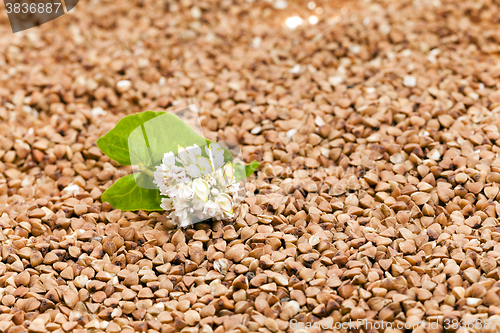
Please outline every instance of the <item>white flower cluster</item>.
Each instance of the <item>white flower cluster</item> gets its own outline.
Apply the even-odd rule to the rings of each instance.
[[[196,145],[183,148],[179,146],[177,158],[172,151],[165,154],[161,165],[157,166],[154,175],[154,182],[158,187],[162,195],[168,197],[162,199],[161,209],[172,212],[168,215],[176,225],[183,227],[211,218],[221,220],[233,217],[233,206],[238,195],[239,185],[236,181],[234,169],[231,163],[224,163],[224,150],[217,144],[211,144],[204,147],[207,157],[202,156],[202,149]]]

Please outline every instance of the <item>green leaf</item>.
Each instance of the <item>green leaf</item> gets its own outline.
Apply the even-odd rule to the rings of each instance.
[[[233,167],[235,171],[235,177],[237,181],[241,180],[248,177],[256,170],[260,167],[260,163],[256,161],[252,161],[249,165],[244,165],[240,163],[234,163]]]
[[[236,181],[239,181],[246,178],[245,166],[243,164],[239,163],[235,163],[234,162],[233,167],[235,171],[235,177]]]
[[[136,173],[134,174],[128,175],[120,179],[116,182],[102,194],[101,199],[102,202],[108,202],[116,209],[120,209],[126,211],[142,210],[153,211],[161,211],[160,205],[161,203],[161,197],[159,189],[149,189],[140,187],[137,183],[141,183],[141,179],[146,174],[140,173]]]
[[[139,126],[154,118],[165,114],[165,112],[146,111],[136,114],[127,116],[121,119],[113,129],[97,140],[97,145],[100,150],[109,157],[122,165],[130,165],[131,163],[129,147],[129,135]]]
[[[207,140],[198,134],[190,127],[174,114],[164,112],[146,111],[136,114],[127,116],[120,120],[115,127],[97,141],[97,145],[102,152],[112,159],[123,165],[139,165],[141,169],[153,166],[159,165],[165,153],[172,151],[176,154],[179,145],[183,147],[190,146],[196,144],[201,147],[207,145]]]
[[[248,177],[252,174],[260,167],[260,163],[256,161],[252,161],[251,163],[245,166],[246,176],[247,177]]]

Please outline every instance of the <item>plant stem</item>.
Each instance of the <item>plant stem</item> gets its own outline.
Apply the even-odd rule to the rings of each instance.
[[[141,169],[141,173],[142,172],[153,178],[154,178],[154,173],[151,169],[146,167],[146,168]]]

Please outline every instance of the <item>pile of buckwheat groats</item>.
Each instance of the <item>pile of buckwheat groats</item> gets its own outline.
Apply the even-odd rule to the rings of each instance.
[[[500,212],[500,57],[500,3],[489,0],[316,1],[152,1],[88,1],[82,1],[70,13],[40,27],[12,34],[3,6],[0,12],[0,332],[230,332],[282,332],[330,318],[335,323],[366,319],[364,332],[369,322],[416,323],[421,321],[447,323],[462,321],[463,325],[457,332],[480,331],[478,323],[500,320],[500,230],[497,225]],[[111,129],[122,116],[145,110],[174,110],[192,103],[199,105],[202,126],[210,139],[238,143],[246,161],[259,160],[262,167],[246,181],[247,195],[234,221],[202,223],[178,230],[162,212],[122,212],[99,200],[104,190],[132,170],[107,159],[96,146],[96,139]],[[498,332],[493,324],[482,332]],[[440,332],[442,326],[427,331]]]

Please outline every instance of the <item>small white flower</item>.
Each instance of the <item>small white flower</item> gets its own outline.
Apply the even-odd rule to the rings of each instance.
[[[178,146],[178,154],[177,161],[178,161],[184,165],[188,165],[195,162],[196,160],[196,156],[200,155],[201,153],[201,149],[196,145],[192,146],[189,146],[185,148]]]
[[[180,222],[180,227],[185,228],[192,224],[192,222],[191,218],[187,217],[185,218],[183,218]]]
[[[162,204],[159,206],[166,211],[168,211],[172,210],[173,206],[173,200],[169,198],[162,198]]]
[[[224,182],[224,177],[223,170],[221,169],[216,169],[212,175],[211,175],[215,182],[221,184],[225,183]]]
[[[202,174],[203,175],[207,175],[213,172],[214,168],[213,170],[212,164],[210,160],[200,155],[198,155],[196,160],[196,164]]]
[[[195,178],[201,177],[202,175],[200,168],[195,164],[190,164],[185,167],[186,172],[190,177]]]
[[[211,145],[205,147],[206,152],[209,157],[211,162],[212,162],[213,168],[215,170],[222,168],[224,164],[224,152],[223,148],[219,145],[214,143],[209,144]]]
[[[165,153],[162,161],[163,165],[163,167],[164,165],[166,170],[170,170],[175,164],[175,156],[172,151],[168,153]]]
[[[192,202],[192,207],[197,211],[202,211],[205,203],[206,202],[200,199],[200,198],[196,196]]]
[[[206,177],[206,179],[207,183],[211,186],[215,186],[217,182],[216,181],[214,177]]]
[[[177,185],[169,187],[165,192],[165,194],[169,196],[170,198],[174,198],[178,196],[180,192],[180,184],[177,184]]]
[[[224,167],[223,172],[225,183],[228,185],[232,184],[234,182],[235,172],[233,167],[231,163],[227,163]]]
[[[223,211],[229,214],[233,214],[233,204],[232,200],[230,196],[224,193],[220,193],[215,199],[215,201]]]
[[[174,165],[167,175],[168,178],[175,182],[181,183],[185,183],[190,181],[189,177],[186,175],[185,168],[177,166]]]
[[[193,198],[194,192],[193,187],[192,189],[192,184],[188,183],[182,183],[177,185],[178,187],[178,195],[180,199],[187,200]]]
[[[214,202],[210,200],[206,202],[204,208],[203,213],[211,217],[212,217],[216,216],[219,210],[219,206]]]
[[[179,200],[175,202],[174,207],[174,211],[177,216],[182,219],[183,219],[187,218],[189,214],[189,210],[190,206],[188,201],[186,200]]]
[[[235,183],[233,184],[227,188],[227,192],[233,196],[233,200],[236,200],[238,196],[238,192],[240,189],[240,185],[239,183]]]
[[[194,191],[199,198],[204,202],[208,201],[209,191],[209,187],[206,181],[200,178],[196,178],[193,182],[193,187]]]

